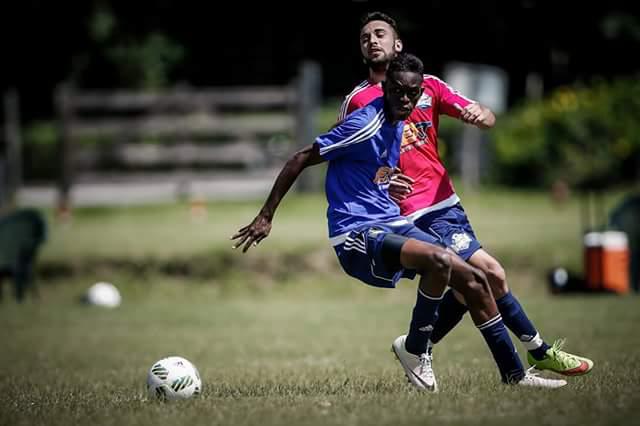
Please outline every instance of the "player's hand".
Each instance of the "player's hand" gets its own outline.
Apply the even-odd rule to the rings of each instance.
[[[232,240],[237,240],[231,248],[235,249],[244,245],[241,252],[245,253],[251,246],[256,246],[265,238],[269,235],[272,226],[271,221],[269,218],[263,215],[259,214],[250,224],[238,230],[236,234],[231,237]]]
[[[410,177],[403,174],[399,168],[394,168],[394,174],[390,177],[389,192],[390,197],[394,202],[399,202],[406,199],[408,195],[412,192],[414,180]]]
[[[460,119],[465,122],[476,126],[485,124],[492,112],[478,103],[472,103],[463,108],[459,104],[455,103],[454,107],[460,111]]]

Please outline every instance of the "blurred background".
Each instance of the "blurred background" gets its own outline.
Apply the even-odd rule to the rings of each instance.
[[[640,278],[640,9],[634,2],[574,3],[536,1],[430,2],[235,3],[172,1],[86,1],[52,2],[25,0],[2,6],[2,47],[0,139],[0,342],[0,415],[7,424],[36,424],[44,418],[63,425],[85,418],[108,422],[149,424],[166,419],[162,408],[145,406],[130,390],[142,389],[143,371],[163,355],[185,355],[202,370],[208,404],[199,405],[188,420],[206,424],[324,424],[354,421],[348,424],[410,424],[412,411],[466,425],[495,420],[490,406],[505,409],[504,424],[535,422],[587,424],[598,418],[624,425],[637,409],[639,372],[627,366],[638,364],[637,299]],[[496,127],[484,133],[447,118],[440,122],[440,152],[480,241],[505,267],[510,285],[545,336],[573,338],[570,351],[594,357],[598,368],[580,385],[559,396],[536,394],[535,404],[520,405],[518,394],[486,387],[495,382],[489,355],[468,319],[446,339],[438,367],[443,375],[444,397],[431,405],[408,393],[395,364],[379,355],[406,326],[416,287],[404,282],[397,291],[372,290],[343,274],[327,239],[322,167],[306,171],[281,206],[270,237],[245,256],[232,250],[230,236],[254,218],[286,157],[335,123],[342,98],[367,76],[358,45],[360,16],[378,9],[396,18],[406,50],[423,59],[427,72],[443,78],[461,92],[490,106],[498,116]],[[82,300],[118,309],[92,310],[78,303]],[[557,401],[564,403],[562,413],[552,410]],[[168,412],[181,422],[180,410]]]
[[[580,230],[570,237],[582,242],[582,234],[624,226],[637,257],[637,230],[629,229],[637,219],[637,190],[640,177],[640,82],[635,54],[640,49],[640,16],[635,6],[616,2],[591,6],[553,5],[540,1],[529,0],[513,2],[484,1],[481,6],[435,1],[411,6],[358,1],[306,11],[294,7],[286,13],[274,7],[226,4],[224,12],[217,6],[172,1],[142,2],[89,1],[55,5],[34,0],[5,8],[2,40],[6,48],[2,74],[3,120],[0,159],[0,200],[5,209],[33,206],[51,214],[51,219],[67,223],[74,208],[187,204],[193,216],[203,216],[221,201],[262,199],[287,155],[333,125],[342,97],[367,75],[358,47],[359,18],[367,11],[384,10],[397,20],[406,49],[423,58],[428,72],[440,76],[466,95],[490,106],[499,115],[499,124],[490,132],[480,132],[449,119],[441,121],[441,154],[459,189],[479,194],[497,186],[506,191],[529,191],[553,199],[557,210],[567,203],[578,203],[572,214]],[[312,193],[322,192],[321,170],[304,173],[298,189]],[[580,246],[569,255],[547,261],[578,267],[582,259]],[[631,287],[638,288],[637,266],[632,265]],[[613,219],[613,210],[626,200],[627,204]],[[59,249],[49,248],[65,264]],[[81,224],[83,212],[79,210],[75,227]],[[76,246],[72,236],[64,245]]]

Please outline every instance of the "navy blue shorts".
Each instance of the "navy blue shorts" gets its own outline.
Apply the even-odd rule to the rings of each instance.
[[[472,254],[483,247],[477,239],[466,214],[460,203],[455,204],[457,205],[426,214],[414,220],[415,225],[421,230],[430,234],[437,239],[437,245],[450,248],[464,260],[468,261]]]
[[[394,288],[401,278],[414,279],[416,271],[403,268],[400,264],[399,260],[393,265],[383,261],[382,244],[385,237],[389,234],[394,234],[402,237],[415,239],[433,244],[439,245],[438,240],[433,236],[418,229],[414,224],[407,220],[400,223],[366,225],[348,233],[344,241],[334,246],[339,261],[343,269],[347,274],[360,280],[367,284],[378,287]]]

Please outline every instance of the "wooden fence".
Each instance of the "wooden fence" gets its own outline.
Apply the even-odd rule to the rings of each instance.
[[[109,140],[116,147],[111,154],[123,166],[131,169],[169,165],[173,168],[196,166],[210,169],[237,167],[241,169],[266,167],[280,161],[283,153],[289,153],[298,145],[310,143],[314,135],[314,119],[320,100],[320,68],[316,63],[301,63],[298,76],[288,85],[278,86],[199,88],[179,88],[160,93],[151,93],[120,90],[116,91],[77,90],[66,84],[59,87],[55,95],[60,127],[60,150],[59,206],[67,209],[70,205],[70,191],[79,173],[90,164],[86,154],[86,144],[77,143],[83,139]],[[151,144],[139,143],[151,139],[162,142]],[[299,186],[304,189],[310,185],[303,180]]]
[[[14,205],[17,191],[21,184],[22,176],[22,156],[20,126],[18,93],[15,88],[11,88],[3,94],[3,123],[0,129],[1,146],[0,153],[0,208],[7,208]]]

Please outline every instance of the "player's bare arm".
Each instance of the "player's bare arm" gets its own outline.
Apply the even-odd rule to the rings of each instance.
[[[237,240],[233,246],[234,249],[243,246],[242,250],[244,254],[252,245],[255,246],[269,235],[273,218],[276,210],[282,199],[305,168],[326,161],[320,156],[318,147],[315,143],[305,147],[296,153],[286,162],[275,181],[270,193],[259,213],[250,224],[238,230],[236,234],[231,237],[232,240]]]
[[[495,124],[496,118],[493,112],[487,107],[478,103],[472,103],[463,108],[457,104],[453,105],[460,111],[460,119],[465,122],[476,126],[477,127],[484,129],[492,128]]]

